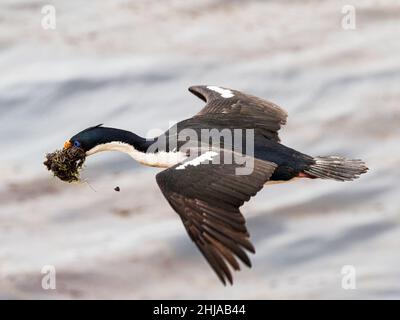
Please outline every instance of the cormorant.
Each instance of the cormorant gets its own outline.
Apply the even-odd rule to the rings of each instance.
[[[157,183],[168,202],[179,215],[189,235],[222,282],[232,282],[232,275],[229,266],[235,270],[240,269],[237,258],[251,268],[251,263],[246,250],[255,254],[255,249],[250,241],[244,218],[239,209],[242,205],[258,192],[268,182],[286,182],[295,178],[330,179],[341,181],[350,181],[369,170],[361,160],[350,160],[337,156],[313,157],[282,145],[278,136],[278,130],[286,123],[287,113],[274,103],[234,90],[216,86],[192,86],[189,91],[207,103],[200,112],[191,118],[181,121],[158,137],[150,139],[143,138],[131,132],[100,125],[86,129],[75,135],[64,144],[64,148],[74,147],[83,149],[87,156],[103,151],[118,151],[126,153],[142,164],[167,168],[156,176]],[[208,136],[205,140],[200,138],[205,130],[217,132],[220,141],[216,143]],[[237,140],[228,144],[229,136],[235,136],[237,129],[242,133]],[[238,171],[251,163],[250,170]],[[238,141],[243,146],[240,150],[235,147]]]

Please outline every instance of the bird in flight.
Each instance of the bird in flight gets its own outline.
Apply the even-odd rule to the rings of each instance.
[[[83,130],[64,143],[64,149],[73,148],[80,148],[89,156],[102,151],[118,151],[126,153],[139,162],[146,165],[167,168],[156,175],[157,182],[163,194],[173,209],[178,213],[189,236],[198,248],[223,284],[233,283],[232,270],[240,270],[239,260],[251,268],[251,263],[247,252],[255,253],[254,247],[250,240],[245,220],[239,208],[268,183],[287,182],[296,178],[311,179],[329,179],[341,181],[350,181],[369,170],[361,160],[351,160],[338,156],[310,156],[280,144],[278,130],[286,123],[287,113],[274,103],[234,90],[217,86],[191,86],[188,90],[206,103],[203,109],[191,118],[181,121],[158,137],[146,139],[128,131],[106,127],[100,125]],[[236,130],[248,130],[252,133],[250,141],[242,135],[239,140],[246,145],[246,150],[239,150],[226,143],[225,135],[218,143],[200,138],[203,130],[214,130],[232,133]],[[240,155],[251,161],[251,170],[242,174],[238,174],[238,169],[243,169],[245,162],[224,160]],[[198,134],[196,139],[180,139],[180,133],[186,131]],[[247,152],[247,145],[252,145],[251,152]]]

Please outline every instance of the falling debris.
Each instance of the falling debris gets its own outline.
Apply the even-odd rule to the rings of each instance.
[[[48,170],[53,172],[54,176],[58,177],[60,180],[65,181],[69,183],[79,181],[80,177],[79,172],[83,165],[86,158],[85,152],[81,148],[71,147],[71,148],[60,150],[56,150],[55,152],[46,154],[46,160],[44,163]]]
[[[117,186],[113,189],[117,192],[121,191],[120,190],[120,187],[118,186]]]

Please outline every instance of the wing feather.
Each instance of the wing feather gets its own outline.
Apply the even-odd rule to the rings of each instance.
[[[220,279],[224,283],[233,281],[229,266],[234,270],[241,270],[236,257],[251,268],[251,262],[246,251],[254,253],[255,249],[249,239],[249,234],[247,230],[245,220],[239,209],[241,205],[260,190],[276,168],[276,164],[254,158],[254,170],[248,175],[235,175],[235,169],[240,165],[232,164],[202,164],[195,166],[187,165],[184,170],[176,170],[177,165],[161,172],[155,177],[164,195],[175,211],[179,214],[190,237]]]
[[[239,91],[221,87],[202,85],[189,87],[189,91],[207,103],[204,107],[193,119],[201,118],[202,122],[219,123],[228,123],[235,128],[253,128],[257,130],[266,137],[275,141],[280,142],[278,132],[282,125],[286,124],[287,116],[287,112],[277,105],[271,102]]]

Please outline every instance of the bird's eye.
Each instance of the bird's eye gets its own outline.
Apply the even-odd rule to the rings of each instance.
[[[81,145],[81,143],[79,141],[75,140],[74,142],[74,146],[79,148]]]

